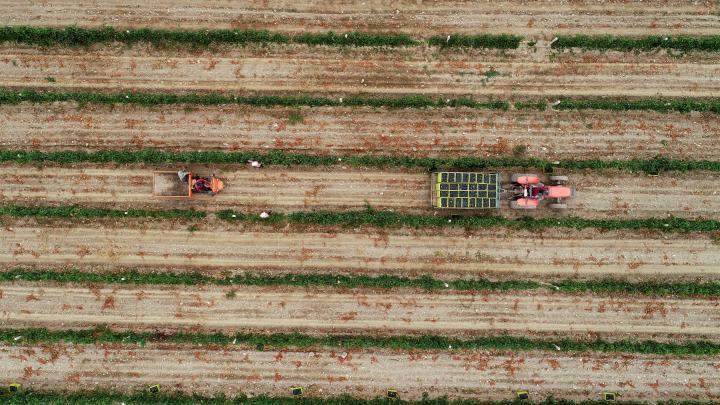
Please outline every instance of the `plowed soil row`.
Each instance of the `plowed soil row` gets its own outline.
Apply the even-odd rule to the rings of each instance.
[[[40,283],[0,284],[3,326],[9,328],[43,327],[51,329],[90,328],[100,325],[108,325],[115,330],[152,331],[221,331],[231,333],[239,331],[325,333],[376,335],[428,334],[454,336],[472,336],[507,333],[518,335],[534,334],[585,339],[600,336],[607,339],[704,340],[720,341],[718,302],[714,300],[666,299],[646,299],[634,297],[580,296],[541,292],[521,293],[432,293],[410,290],[383,292],[368,290],[329,290],[281,287],[166,287],[154,285],[132,286],[86,287]]]
[[[631,279],[718,279],[720,274],[720,255],[715,243],[706,236],[674,235],[650,237],[634,233],[557,231],[494,231],[432,230],[428,232],[319,229],[303,231],[289,226],[276,230],[260,227],[248,229],[215,223],[200,224],[192,233],[186,227],[154,222],[137,224],[96,221],[96,224],[43,220],[41,224],[4,220],[4,236],[0,241],[0,266],[6,268],[18,266],[57,267],[78,267],[104,270],[130,268],[179,270],[183,269],[202,270],[217,274],[224,271],[318,272],[338,274],[400,274],[414,276],[429,274],[439,277],[456,277],[481,276],[548,280],[553,277],[603,278],[609,276]]]
[[[190,167],[198,175],[213,172],[225,181],[226,189],[214,197],[199,196],[187,201],[172,199],[153,198],[153,169],[145,167],[100,167],[89,165],[38,168],[29,166],[4,165],[0,167],[0,174],[10,186],[0,190],[0,202],[39,205],[65,205],[76,204],[120,208],[190,208],[216,210],[229,208],[256,211],[272,209],[286,212],[302,210],[319,209],[336,211],[363,208],[368,204],[377,209],[395,209],[405,212],[430,214],[435,212],[430,207],[430,175],[425,172],[410,172],[354,169],[342,167],[322,168],[299,167],[295,168],[252,169],[232,167],[219,171],[214,168]],[[546,207],[533,212],[517,212],[509,208],[509,194],[503,198],[502,209],[490,213],[513,217],[528,215],[538,216],[569,215],[588,218],[629,218],[674,216],[689,218],[702,217],[720,219],[720,199],[717,195],[715,175],[703,172],[669,173],[654,177],[639,173],[593,171],[569,173],[570,183],[577,188],[577,196],[568,201],[568,210],[559,213]],[[503,183],[509,182],[510,172],[503,174]],[[159,170],[178,170],[173,165]]]
[[[652,355],[596,354],[571,355],[562,353],[532,352],[519,354],[478,351],[467,352],[436,352],[306,351],[284,350],[277,352],[251,350],[238,348],[215,350],[193,346],[168,346],[151,344],[146,346],[66,345],[53,344],[32,346],[0,346],[0,373],[35,389],[63,391],[110,389],[126,392],[136,392],[146,388],[147,384],[158,383],[171,392],[177,390],[208,395],[223,393],[227,395],[250,394],[289,395],[292,386],[299,385],[306,387],[306,395],[317,396],[349,394],[360,397],[381,397],[387,388],[397,388],[401,398],[419,400],[423,391],[432,396],[469,397],[479,400],[511,399],[514,390],[527,388],[535,399],[551,396],[580,400],[598,399],[602,390],[621,392],[622,399],[655,402],[661,400],[720,400],[720,387],[715,378],[720,363],[716,359],[686,358]]]
[[[405,155],[423,157],[482,155],[487,156],[507,156],[517,145],[526,145],[527,155],[550,159],[584,158],[615,159],[650,158],[659,154],[686,159],[714,159],[720,155],[720,122],[715,114],[666,114],[650,112],[547,112],[495,111],[460,109],[399,110],[360,108],[265,108],[234,106],[192,108],[89,105],[78,109],[77,103],[33,104],[0,107],[0,148],[9,149],[42,150],[80,150],[161,148],[165,150],[187,150],[198,144],[205,150],[281,150],[307,153]],[[294,125],[287,120],[293,112],[303,116],[303,122]]]
[[[676,60],[656,62],[647,56],[629,60],[563,59],[550,61],[546,42],[541,53],[533,53],[527,49],[511,52],[510,57],[480,52],[441,54],[431,49],[392,51],[355,50],[345,53],[333,48],[311,48],[303,46],[218,47],[213,53],[178,49],[158,50],[140,46],[131,48],[99,45],[91,50],[5,46],[0,51],[0,81],[4,86],[21,88],[32,87],[70,89],[170,91],[210,91],[228,93],[310,93],[394,95],[417,94],[448,96],[473,95],[477,97],[550,97],[554,96],[673,97],[716,97],[720,90],[720,68],[717,57],[695,61]]]
[[[0,24],[60,25],[142,27],[199,29],[208,28],[263,28],[282,31],[329,30],[401,31],[414,35],[444,34],[458,32],[474,34],[481,33],[514,33],[531,36],[570,33],[640,35],[676,33],[691,34],[716,34],[720,28],[718,20],[712,13],[718,13],[718,5],[711,1],[663,1],[654,3],[652,8],[642,1],[577,1],[561,3],[549,0],[528,3],[519,0],[484,2],[462,1],[399,1],[388,3],[380,0],[327,2],[314,0],[292,1],[276,0],[238,4],[232,1],[163,0],[150,2],[136,0],[110,0],[90,5],[70,0],[54,1],[50,3],[26,3],[3,0],[0,4]]]

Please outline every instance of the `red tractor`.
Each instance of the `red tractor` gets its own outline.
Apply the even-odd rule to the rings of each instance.
[[[512,209],[536,209],[542,200],[547,199],[555,200],[548,206],[553,209],[566,209],[567,205],[564,200],[575,196],[575,188],[564,185],[568,180],[567,176],[550,176],[551,185],[546,185],[540,182],[538,175],[534,174],[514,173],[511,178],[512,186],[512,198],[510,205]]]

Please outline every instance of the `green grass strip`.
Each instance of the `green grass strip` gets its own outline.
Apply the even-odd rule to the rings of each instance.
[[[148,106],[157,105],[189,104],[194,105],[215,105],[236,104],[262,107],[273,106],[288,106],[297,107],[304,106],[315,107],[334,106],[357,107],[418,108],[463,107],[479,109],[493,109],[506,110],[510,107],[507,101],[490,101],[484,102],[476,101],[470,98],[434,98],[421,95],[414,95],[395,97],[376,97],[350,96],[339,98],[304,96],[271,95],[267,96],[242,96],[224,95],[216,93],[200,94],[147,93],[137,92],[106,93],[98,92],[41,92],[29,89],[19,91],[8,89],[0,89],[0,104],[17,104],[23,102],[44,103],[72,101],[82,104],[136,104]]]
[[[466,279],[442,280],[429,275],[413,278],[390,275],[369,276],[365,275],[337,275],[316,273],[275,275],[258,273],[254,274],[245,273],[234,275],[210,275],[197,272],[141,272],[134,270],[112,272],[92,273],[75,269],[61,271],[19,268],[0,272],[0,282],[26,281],[34,282],[84,283],[120,284],[125,285],[171,285],[270,286],[393,289],[398,288],[415,288],[430,291],[450,290],[473,291],[516,291],[546,289],[560,293],[626,294],[663,297],[667,296],[680,297],[720,297],[720,282],[633,282],[611,279],[588,281],[570,280],[558,281],[551,284],[524,280],[511,280],[493,281],[485,279]]]
[[[174,209],[168,210],[154,210],[132,209],[122,210],[98,208],[91,208],[81,207],[76,205],[51,207],[44,206],[40,207],[32,207],[16,205],[0,205],[0,216],[23,217],[73,218],[154,218],[177,219],[193,220],[207,218],[207,213],[198,211]]]
[[[263,30],[234,30],[224,29],[202,30],[169,30],[145,28],[135,29],[121,29],[112,27],[84,28],[73,26],[61,27],[5,26],[0,28],[0,40],[30,45],[51,46],[87,46],[99,43],[117,42],[131,44],[142,42],[157,45],[183,44],[195,46],[207,46],[211,44],[232,44],[236,45],[259,44],[302,44],[314,46],[320,45],[340,47],[344,46],[391,47],[408,47],[426,44],[431,46],[509,49],[515,49],[519,47],[522,37],[504,34],[500,35],[463,35],[435,36],[426,40],[413,38],[405,34],[354,32],[337,33],[333,32],[290,34]]]
[[[427,39],[428,46],[436,46],[444,48],[462,47],[477,48],[512,49],[517,49],[522,41],[523,37],[519,36],[505,34],[497,35],[468,35],[455,34],[451,35],[444,35],[433,36]]]
[[[555,228],[617,230],[657,230],[665,232],[713,232],[720,231],[720,221],[707,219],[686,219],[674,217],[664,218],[622,219],[590,219],[574,217],[546,218],[536,218],[526,217],[518,219],[512,219],[499,216],[458,216],[450,219],[446,216],[440,216],[416,214],[407,214],[390,211],[379,211],[369,208],[361,211],[350,211],[338,212],[322,211],[283,213],[274,213],[269,219],[262,219],[256,214],[243,213],[230,210],[223,210],[216,213],[216,217],[229,221],[270,222],[287,222],[318,225],[339,225],[349,227],[368,225],[381,228],[413,227],[418,229],[432,227],[462,227],[468,229],[477,229],[503,227],[518,229],[532,229]]]
[[[16,90],[0,88],[0,104],[14,105],[23,102],[41,103],[64,102],[76,102],[82,105],[89,104],[136,104],[146,106],[183,104],[204,106],[233,104],[263,107],[281,106],[292,107],[341,107],[427,108],[462,107],[478,109],[506,110],[510,109],[510,103],[503,100],[479,101],[466,97],[448,99],[444,98],[434,98],[421,95],[412,95],[396,97],[378,97],[348,96],[341,98],[318,97],[301,95],[235,96],[215,93],[203,94],[184,94],[129,92],[112,93],[94,92],[85,92],[37,91],[32,89]],[[560,102],[552,107],[557,110],[575,110],[594,109],[616,111],[634,110],[638,111],[675,112],[705,112],[720,113],[720,100],[666,99],[627,100],[619,99],[577,99],[559,98]],[[547,100],[528,100],[514,102],[515,109],[544,111],[547,107]]]
[[[305,33],[294,35],[264,30],[232,30],[224,29],[202,30],[167,30],[146,28],[134,29],[119,29],[111,27],[93,28],[83,28],[75,26],[68,26],[64,28],[24,26],[5,26],[0,28],[0,41],[6,41],[32,45],[51,46],[87,46],[98,43],[119,42],[129,44],[141,42],[163,45],[172,43],[202,46],[219,43],[240,45],[253,44],[286,44],[291,43],[313,45],[344,46],[374,46],[395,47],[419,45],[421,42],[403,34],[374,34],[359,32],[336,33],[331,31],[320,33]]]
[[[467,229],[480,229],[501,227],[519,229],[567,228],[580,230],[585,229],[618,230],[655,230],[665,232],[690,232],[711,233],[720,231],[720,221],[709,219],[687,219],[674,217],[664,218],[622,219],[590,219],[574,217],[546,218],[535,218],[527,217],[512,219],[499,216],[461,216],[455,217],[400,213],[391,211],[379,211],[369,208],[361,211],[349,211],[337,212],[327,211],[293,212],[288,214],[276,212],[269,218],[263,219],[257,214],[246,213],[229,210],[222,210],[215,213],[216,217],[223,220],[264,223],[288,223],[352,227],[367,225],[379,228],[391,228],[410,227],[418,229],[434,227],[459,227]],[[71,218],[159,218],[193,220],[204,219],[208,214],[202,211],[174,209],[168,210],[155,210],[133,209],[122,210],[98,208],[87,208],[76,205],[64,206],[24,206],[11,204],[0,206],[0,216],[24,217]]]
[[[514,103],[514,108],[517,110],[524,110],[545,111],[547,108],[547,101],[543,100],[530,100],[526,101],[519,101]]]
[[[150,149],[137,151],[127,150],[107,150],[90,152],[74,151],[43,152],[39,151],[0,150],[0,163],[34,164],[53,163],[65,164],[88,163],[145,164],[246,164],[247,160],[259,160],[268,165],[292,166],[296,165],[313,166],[324,166],[345,165],[361,167],[376,167],[380,168],[393,167],[433,170],[450,168],[458,170],[472,170],[514,168],[529,168],[551,172],[555,168],[574,170],[590,169],[595,170],[605,170],[609,169],[658,174],[665,171],[720,171],[720,161],[698,160],[684,160],[656,157],[651,159],[613,160],[563,160],[556,164],[549,161],[535,158],[518,158],[510,157],[486,158],[473,156],[454,158],[421,158],[405,156],[353,155],[337,156],[300,154],[281,151],[253,152],[198,151],[176,152]]]
[[[652,111],[665,113],[670,112],[681,112],[686,113],[693,112],[705,112],[720,113],[720,100],[690,100],[686,99],[674,100],[651,99],[643,100],[625,100],[603,99],[560,99],[560,103],[553,106],[553,109],[560,110],[580,110],[591,109],[617,111]]]
[[[720,52],[720,35],[708,36],[649,36],[636,38],[619,36],[605,35],[595,36],[583,35],[567,36],[559,35],[554,43],[550,46],[555,49],[572,48],[581,48],[587,50],[602,50],[631,51],[641,50],[642,51],[648,51],[660,49],[667,49],[687,52],[692,51]]]
[[[313,397],[314,392],[302,397],[278,396],[271,397],[263,395],[248,397],[243,394],[229,398],[221,394],[211,397],[180,392],[163,392],[159,394],[144,392],[125,394],[112,391],[94,390],[96,391],[65,392],[31,391],[6,398],[4,403],[11,405],[84,405],[88,404],[99,405],[135,404],[188,405],[227,405],[231,404],[246,405],[394,405],[583,405],[603,405],[608,403],[600,400],[574,401],[549,397],[543,400],[527,401],[506,400],[490,401],[481,401],[474,399],[449,399],[445,397],[431,398],[424,394],[421,401],[408,401],[401,398],[395,399],[376,398],[372,399],[355,398],[348,395],[324,397]],[[651,402],[657,405],[711,405],[715,403],[688,400],[680,402],[667,401]],[[622,400],[614,402],[619,405],[644,405],[649,403]],[[398,382],[389,382],[390,385],[402,390],[402,385],[397,386]],[[138,391],[146,387],[138,383]],[[147,380],[145,384],[153,383]]]
[[[0,329],[0,341],[9,344],[43,344],[60,342],[82,344],[109,343],[118,343],[144,345],[150,343],[217,345],[228,346],[235,344],[252,346],[259,350],[288,348],[338,347],[356,349],[446,350],[450,348],[458,350],[499,350],[528,351],[539,350],[556,352],[558,347],[565,352],[615,352],[643,354],[712,356],[720,354],[720,344],[711,342],[701,341],[677,343],[666,343],[654,341],[630,341],[626,340],[612,342],[597,340],[587,342],[562,339],[553,341],[510,336],[483,337],[472,339],[459,339],[433,335],[380,337],[356,335],[332,335],[314,336],[297,333],[280,333],[272,334],[250,333],[239,333],[235,334],[184,332],[170,334],[156,332],[113,331],[102,325],[93,329],[77,330],[50,330],[43,328],[17,329]]]

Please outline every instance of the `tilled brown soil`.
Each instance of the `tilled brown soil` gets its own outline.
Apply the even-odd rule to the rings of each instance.
[[[373,96],[420,94],[436,97],[555,101],[557,97],[716,98],[720,92],[720,60],[716,54],[555,52],[548,45],[557,34],[674,35],[718,34],[717,2],[665,1],[507,1],[481,2],[264,0],[241,4],[225,0],[104,1],[87,4],[70,0],[37,3],[0,0],[0,25],[61,25],[174,28],[261,28],[289,32],[347,30],[407,33],[416,38],[453,33],[511,33],[526,38],[516,51],[445,49],[424,46],[388,50],[287,45],[213,46],[203,50],[174,47],[99,45],[85,49],[45,48],[4,44],[0,50],[0,83],[3,87],[63,90],[309,94],[338,98],[355,93]],[[708,281],[720,279],[717,238],[705,235],[549,230],[391,230],[233,224],[211,219],[198,224],[167,220],[3,219],[0,243],[0,267],[79,268],[87,272],[124,269],[220,272],[383,274],[536,279],[550,284],[557,278]],[[241,106],[84,106],[62,103],[0,107],[0,148],[46,151],[160,148],[172,150],[285,150],[317,153],[434,156],[506,156],[524,144],[527,155],[553,160],[575,158],[630,159],[656,156],[717,160],[719,128],[714,115],[639,112],[479,111],[465,109],[395,110],[363,108],[252,108]],[[304,385],[308,395],[377,396],[394,387],[404,399],[419,399],[422,393],[491,400],[511,398],[515,389],[530,389],[532,398],[598,399],[602,390],[618,391],[624,400],[720,400],[716,358],[591,353],[411,351],[259,351],[244,347],[63,345],[57,344],[23,345],[0,345],[0,374],[34,389],[62,391],[105,389],[135,392],[150,384],[202,394],[288,395],[292,385]],[[4,327],[77,328],[108,324],[117,329],[175,331],[186,330],[373,334],[378,335],[431,334],[467,336],[498,334],[607,339],[719,340],[717,300],[557,294],[548,291],[470,294],[456,292],[388,291],[251,287],[84,286],[21,282],[0,284],[0,310]],[[128,208],[196,208],[211,211],[228,208],[251,211],[344,210],[366,207],[429,214],[429,174],[416,171],[351,169],[344,167],[247,170],[234,167],[192,167],[201,173],[215,170],[228,186],[218,197],[176,202],[151,198],[153,166],[0,166],[0,203]],[[621,172],[568,173],[579,194],[564,213],[538,210],[533,216],[567,215],[603,219],[676,216],[720,219],[720,200],[712,172],[667,173],[657,177]],[[499,213],[509,217],[524,216],[505,207]],[[287,122],[294,111],[303,117],[303,123]]]
[[[228,165],[227,169],[190,167],[195,173],[203,175],[213,172],[225,181],[226,189],[214,197],[199,195],[190,200],[152,198],[152,168],[133,166],[116,167],[91,165],[39,168],[28,166],[0,165],[0,174],[10,186],[0,190],[0,202],[36,205],[68,205],[72,204],[120,208],[191,208],[215,210],[232,208],[260,212],[264,210],[292,211],[318,209],[333,211],[364,208],[368,204],[377,209],[391,209],[413,213],[438,213],[430,208],[430,176],[426,172],[371,169],[355,169],[342,166],[312,168],[308,167],[251,169]],[[720,201],[713,174],[705,172],[669,173],[654,177],[639,173],[608,171],[566,173],[577,191],[576,197],[568,201],[568,210],[559,212],[543,206],[534,212],[510,210],[508,194],[503,195],[502,210],[487,213],[515,217],[528,215],[540,217],[565,215],[590,218],[632,218],[673,216],[687,218],[720,218]],[[504,187],[509,188],[509,173],[503,173]],[[178,170],[176,166],[165,166],[154,170]]]
[[[79,108],[76,103],[34,104],[25,103],[15,106],[4,106],[0,111],[0,147],[8,149],[43,150],[80,150],[161,148],[165,150],[187,151],[189,145],[197,145],[204,150],[253,150],[257,151],[280,150],[306,153],[404,155],[421,157],[464,156],[470,155],[491,156],[509,155],[519,144],[527,147],[525,155],[549,159],[616,159],[651,158],[658,155],[689,159],[713,159],[720,155],[720,122],[714,114],[671,114],[649,112],[561,111],[536,112],[457,109],[405,109],[399,110],[363,108],[262,108],[242,106],[188,107],[167,106],[149,107],[121,105],[113,106],[89,105]],[[293,124],[288,120],[292,113],[300,113],[304,122]]]
[[[623,400],[654,401],[658,399],[720,401],[720,386],[714,382],[720,362],[712,358],[590,353],[575,355],[558,352],[533,352],[511,353],[476,351],[470,353],[461,351],[434,352],[340,351],[324,349],[312,351],[283,350],[262,352],[245,348],[210,349],[196,346],[172,346],[151,344],[146,346],[74,345],[36,345],[0,346],[0,373],[36,389],[66,391],[102,389],[136,392],[146,388],[147,384],[159,383],[168,391],[178,390],[209,395],[223,393],[228,395],[249,394],[289,395],[292,386],[305,386],[305,395],[318,396],[348,394],[359,397],[381,397],[389,387],[397,389],[401,398],[419,400],[423,391],[433,396],[470,397],[479,400],[511,399],[516,389],[529,389],[532,398],[558,397],[577,400],[599,399],[602,390],[617,391]]]
[[[704,340],[720,341],[718,302],[714,300],[570,295],[548,292],[485,292],[481,294],[449,292],[431,293],[413,290],[317,289],[281,287],[223,287],[203,286],[171,287],[156,285],[129,286],[125,285],[91,286],[87,287],[47,283],[0,283],[3,325],[9,328],[43,327],[51,329],[87,328],[105,324],[116,330],[177,332],[181,331],[266,332],[298,332],[314,334],[334,333],[368,335],[392,335],[427,334],[453,336],[474,336],[507,333],[520,336],[533,335],[587,339],[602,337],[607,339]]]
[[[715,243],[709,236],[674,234],[652,236],[630,233],[558,230],[538,231],[494,231],[430,230],[426,232],[362,230],[295,230],[290,226],[276,230],[235,228],[214,222],[192,229],[185,225],[157,227],[151,223],[132,226],[119,222],[115,224],[101,222],[69,225],[45,219],[41,225],[5,220],[4,236],[0,241],[0,267],[30,266],[41,267],[76,267],[105,270],[130,268],[202,270],[216,274],[226,271],[314,272],[351,274],[400,274],[412,276],[431,274],[437,277],[470,277],[484,276],[547,280],[551,277],[605,278],[609,276],[631,279],[718,279],[720,258]]]
[[[641,1],[585,1],[560,2],[549,0],[527,2],[518,0],[485,2],[467,1],[413,1],[407,0],[388,2],[377,0],[359,2],[347,0],[329,2],[314,0],[289,1],[285,0],[269,0],[238,3],[230,0],[199,1],[195,0],[162,0],[151,2],[135,0],[108,0],[90,5],[74,0],[64,0],[41,3],[4,0],[0,2],[0,24],[60,25],[142,27],[198,29],[209,28],[259,28],[296,32],[308,30],[351,30],[404,32],[413,35],[445,34],[458,32],[471,34],[486,33],[513,33],[532,36],[582,32],[589,34],[609,33],[619,35],[716,34],[720,28],[717,17],[718,7],[714,1],[658,0],[651,5]]]
[[[142,47],[97,46],[89,50],[59,48],[43,49],[28,46],[4,47],[0,50],[0,81],[4,86],[17,88],[38,87],[53,89],[104,90],[124,89],[166,92],[208,91],[228,93],[308,93],[392,95],[418,94],[453,97],[472,95],[481,98],[527,98],[568,96],[657,97],[716,97],[720,89],[720,68],[716,55],[690,61],[679,58],[656,61],[650,55],[628,60],[599,60],[591,53],[589,59],[551,57],[545,41],[537,54],[526,48],[499,55],[492,51],[441,52],[435,49],[380,51],[355,48],[344,53],[334,48],[278,45],[242,47],[219,47],[211,52],[176,49],[165,50]]]

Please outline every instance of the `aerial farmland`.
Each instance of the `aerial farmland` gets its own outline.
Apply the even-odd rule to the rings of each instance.
[[[720,4],[715,1],[442,1],[188,0],[0,1],[0,400],[13,404],[153,404],[157,403],[338,404],[420,403],[449,404],[714,403],[720,403],[720,43]]]

